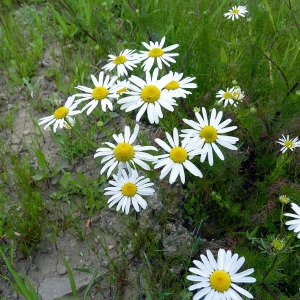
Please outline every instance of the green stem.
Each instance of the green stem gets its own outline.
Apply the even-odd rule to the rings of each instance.
[[[280,240],[282,237],[282,231],[284,223],[283,222],[283,209],[284,205],[283,202],[281,206],[280,221]]]
[[[111,117],[108,111],[107,113],[108,117],[111,123],[112,123],[116,133],[118,132],[118,131],[117,127],[115,123]]]
[[[77,131],[67,119],[66,117],[65,119],[66,123],[70,126],[71,130],[78,136],[92,147],[94,150],[98,148],[97,147],[96,143],[93,142],[89,140],[78,131]]]
[[[287,152],[286,150],[286,152],[282,154],[282,155],[276,162],[276,166],[275,168],[269,176],[267,176],[267,180],[269,184],[270,184],[276,181],[280,176],[284,174],[284,170],[285,166],[289,163],[291,159]]]

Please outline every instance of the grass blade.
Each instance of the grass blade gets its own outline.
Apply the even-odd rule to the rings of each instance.
[[[3,251],[1,247],[0,249],[0,253],[7,267],[14,278],[16,284],[12,284],[12,285],[16,291],[16,292],[20,292],[26,299],[35,300],[39,300],[38,295],[35,290],[28,278],[24,273],[27,286],[25,284],[18,274],[13,268]]]
[[[76,285],[72,272],[70,268],[67,260],[65,256],[62,253],[63,264],[64,262],[65,267],[66,267],[70,282],[72,293],[74,297],[77,297],[78,295],[77,288],[76,290]]]

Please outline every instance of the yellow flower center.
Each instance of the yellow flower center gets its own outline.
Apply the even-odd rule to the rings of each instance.
[[[288,204],[290,202],[290,198],[285,195],[281,195],[280,197],[279,195],[279,201],[283,204]]]
[[[57,119],[62,119],[66,117],[68,115],[69,109],[65,107],[61,107],[57,109],[54,113],[54,117]]]
[[[284,245],[280,240],[276,239],[275,238],[272,242],[272,246],[277,250],[282,250],[284,246]]]
[[[117,91],[118,94],[120,94],[127,91],[127,88],[125,87]]]
[[[176,163],[180,163],[184,162],[187,158],[187,153],[185,149],[181,147],[175,147],[171,149],[170,154],[170,158]]]
[[[144,87],[141,92],[141,98],[145,101],[143,102],[152,103],[156,101],[160,98],[160,90],[154,85],[149,85],[145,87]]]
[[[105,87],[101,86],[94,88],[92,92],[92,95],[93,99],[100,101],[107,97],[107,96],[109,93],[109,92]]]
[[[205,142],[208,143],[214,142],[217,138],[217,133],[216,129],[212,126],[208,125],[209,126],[204,126],[200,132],[200,137],[205,139]]]
[[[233,11],[232,9],[232,14],[237,14],[241,11],[238,9],[234,9]]]
[[[294,144],[292,141],[288,140],[284,142],[284,145],[288,148],[293,148]]]
[[[232,96],[231,92],[226,92],[223,94],[223,98],[227,99],[231,99],[232,97]]]
[[[121,55],[117,57],[116,57],[113,62],[117,65],[120,64],[124,64],[122,63],[126,62],[127,58],[125,56]]]
[[[226,271],[222,270],[215,270],[210,277],[210,284],[213,289],[219,292],[223,292],[228,290],[229,289],[231,284],[231,280],[229,275]]]
[[[128,197],[132,197],[136,194],[137,190],[137,186],[133,183],[132,182],[129,182],[125,183],[122,187],[122,193],[123,195]]]
[[[154,48],[150,50],[148,54],[149,54],[150,57],[154,57],[155,58],[163,55],[164,51],[160,48]]]
[[[126,162],[131,160],[134,156],[134,150],[133,146],[128,143],[124,142],[125,143],[120,143],[116,146],[114,150],[114,154],[117,160],[122,162]]]
[[[170,90],[174,90],[178,89],[180,85],[179,84],[177,81],[173,80],[169,82],[165,87],[165,89]]]

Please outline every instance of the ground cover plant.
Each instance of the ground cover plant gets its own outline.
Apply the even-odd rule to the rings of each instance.
[[[208,1],[151,1],[131,0],[102,1],[82,0],[20,1],[5,0],[0,5],[2,11],[0,33],[1,96],[0,231],[3,263],[2,278],[12,282],[13,288],[27,299],[37,297],[28,275],[23,281],[14,270],[18,268],[15,251],[21,252],[24,258],[31,257],[46,236],[55,245],[60,232],[69,231],[96,255],[99,245],[107,260],[109,274],[102,272],[100,260],[87,270],[94,275],[83,293],[82,299],[124,299],[125,289],[139,282],[135,298],[153,299],[298,299],[300,295],[299,265],[300,197],[299,167],[300,147],[300,104],[300,4],[296,0],[232,2],[228,0]],[[121,223],[120,232],[114,231],[113,224],[99,229],[95,220],[105,212],[111,212]],[[74,299],[79,299],[72,268],[62,255],[71,284]],[[110,257],[111,247],[105,242],[108,237],[116,238],[117,257]],[[99,238],[97,230],[109,232]],[[90,293],[93,286],[97,287],[95,296]],[[26,128],[31,123],[30,135]]]

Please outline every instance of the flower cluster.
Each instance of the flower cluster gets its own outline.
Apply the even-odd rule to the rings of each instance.
[[[114,180],[108,182],[112,187],[107,188],[105,194],[113,196],[108,200],[110,207],[117,204],[117,208],[128,214],[131,203],[136,211],[146,208],[147,204],[141,195],[149,195],[154,193],[154,189],[148,187],[154,184],[149,182],[143,177],[138,177],[137,169],[150,170],[152,165],[155,170],[160,170],[160,180],[169,175],[169,184],[174,183],[178,177],[185,184],[185,169],[197,177],[203,177],[202,171],[191,160],[199,155],[199,162],[203,163],[207,157],[209,165],[213,165],[214,151],[220,159],[224,161],[224,155],[219,146],[233,150],[237,150],[236,144],[239,139],[225,134],[236,129],[236,126],[228,126],[231,120],[222,120],[224,114],[212,108],[210,118],[204,106],[195,113],[197,121],[186,119],[181,120],[191,128],[180,131],[175,127],[172,134],[166,133],[168,143],[158,138],[154,140],[166,153],[155,156],[147,151],[159,151],[156,147],[139,145],[135,143],[138,139],[139,125],[135,125],[132,134],[129,126],[125,126],[123,133],[112,135],[114,142],[104,142],[96,151],[94,158],[101,157],[101,174],[106,173],[108,177],[113,176]],[[194,77],[184,77],[182,73],[169,71],[166,75],[162,69],[163,65],[169,66],[176,61],[173,57],[180,55],[176,53],[169,53],[180,45],[177,44],[165,47],[165,36],[158,42],[142,43],[147,50],[138,52],[127,49],[116,55],[109,55],[108,62],[102,69],[97,77],[91,74],[92,87],[79,85],[75,88],[81,92],[68,98],[65,106],[57,109],[52,116],[40,119],[39,124],[46,124],[45,128],[54,123],[53,131],[56,132],[57,127],[72,127],[75,121],[70,116],[85,112],[89,116],[97,106],[101,106],[102,111],[113,110],[115,105],[125,112],[138,111],[135,118],[138,123],[146,113],[149,123],[157,125],[164,115],[164,110],[172,112],[177,105],[177,98],[185,98],[192,94],[191,89],[197,88]],[[142,63],[144,73],[143,77],[127,74]],[[233,99],[241,99],[243,94],[235,88]],[[116,71],[117,75],[109,75],[104,71]]]
[[[165,132],[166,140],[155,138],[155,143],[163,149],[164,153],[155,155],[158,151],[157,147],[141,145],[139,141],[139,134],[140,126],[136,123],[133,129],[126,125],[122,133],[114,133],[112,137],[113,141],[104,141],[93,156],[100,159],[101,168],[100,174],[106,173],[108,178],[112,176],[104,190],[104,195],[109,196],[108,203],[109,208],[116,206],[117,211],[121,210],[127,215],[132,207],[137,212],[147,208],[147,202],[144,197],[153,195],[155,191],[154,184],[149,178],[139,175],[139,170],[160,170],[159,180],[169,175],[169,184],[173,183],[179,178],[181,182],[185,184],[187,170],[196,177],[203,178],[199,165],[207,159],[210,166],[214,164],[214,153],[222,160],[226,159],[221,149],[237,150],[238,138],[226,134],[235,130],[238,126],[229,126],[231,119],[224,119],[223,111],[217,111],[214,107],[209,111],[201,106],[194,109],[195,119],[182,119],[182,123],[188,127],[179,131],[177,127],[173,128],[171,133]],[[116,106],[125,112],[137,111],[135,118],[136,122],[140,121],[146,113],[149,124],[158,124],[164,116],[164,111],[173,112],[179,98],[187,98],[197,86],[194,82],[195,77],[184,77],[182,73],[174,72],[163,73],[163,65],[169,66],[179,54],[170,52],[178,47],[178,44],[164,47],[165,37],[159,42],[142,43],[147,50],[138,52],[127,49],[116,55],[109,55],[108,62],[102,69],[97,76],[91,74],[92,86],[77,85],[76,89],[81,91],[68,98],[65,105],[57,109],[53,115],[39,119],[39,125],[46,124],[45,129],[52,124],[54,133],[59,128],[66,127],[74,129],[75,120],[71,117],[84,112],[89,115],[99,106],[103,112],[112,111]],[[199,299],[205,296],[205,299],[240,299],[239,293],[249,298],[253,298],[251,294],[237,284],[255,282],[254,278],[247,276],[255,270],[249,269],[241,273],[237,273],[245,261],[244,257],[238,258],[237,254],[232,255],[231,251],[219,249],[217,262],[211,252],[207,250],[207,256],[201,255],[202,262],[195,259],[196,268],[188,269],[196,275],[189,275],[186,279],[197,282],[188,289],[192,290],[199,289],[193,299]],[[235,105],[245,97],[239,86],[217,92],[217,98],[221,98],[219,102],[224,101],[225,108],[229,103]],[[128,75],[140,65],[144,72],[144,76]],[[239,12],[232,11],[233,17],[241,15],[246,12],[238,7]],[[113,75],[106,74],[107,71],[117,73]],[[199,161],[192,162],[195,157]]]

